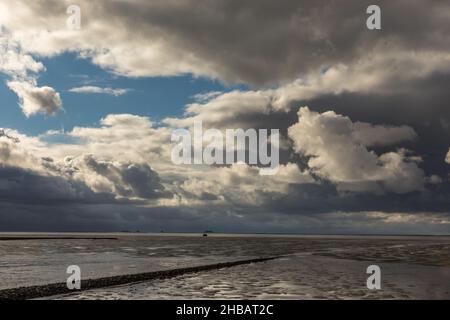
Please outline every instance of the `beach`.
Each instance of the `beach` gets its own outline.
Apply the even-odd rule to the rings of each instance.
[[[235,299],[450,299],[450,237],[438,236],[337,236],[252,235],[209,234],[207,238],[200,234],[2,234],[0,242],[0,293],[36,286],[49,289],[49,284],[64,285],[68,276],[65,269],[70,265],[79,265],[83,282],[93,284],[92,289],[73,292],[42,290],[42,294],[21,298],[56,299]],[[369,290],[366,285],[367,275],[366,270],[369,265],[378,265],[381,270],[381,290]]]

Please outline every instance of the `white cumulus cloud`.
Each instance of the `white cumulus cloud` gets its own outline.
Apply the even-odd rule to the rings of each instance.
[[[307,107],[302,107],[298,113],[299,117],[299,122],[290,127],[288,131],[289,137],[294,141],[294,150],[298,153],[309,157],[308,165],[316,174],[337,184],[339,190],[358,191],[366,191],[378,193],[386,191],[401,193],[422,190],[425,180],[424,173],[416,164],[417,159],[408,156],[405,150],[385,153],[379,156],[374,152],[368,149],[368,144],[389,145],[394,141],[409,140],[415,137],[414,131],[408,127],[402,127],[396,128],[380,126],[375,126],[365,123],[353,123],[349,118],[330,111],[322,113],[313,112]],[[367,139],[367,133],[376,138]]]
[[[83,86],[81,87],[76,87],[69,90],[69,92],[77,93],[92,94],[106,94],[116,96],[120,96],[125,94],[129,92],[129,89],[117,88],[110,88],[108,87],[104,88],[96,86]]]
[[[47,86],[39,87],[33,82],[25,81],[9,81],[7,83],[8,87],[18,95],[19,99],[19,103],[24,113],[27,117],[41,113],[48,115],[52,115],[58,112],[62,107],[62,101],[59,93],[52,88]]]

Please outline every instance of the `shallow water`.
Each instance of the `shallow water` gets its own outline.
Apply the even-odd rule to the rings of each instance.
[[[83,279],[169,269],[260,257],[284,256],[273,261],[187,275],[170,279],[88,291],[58,298],[81,299],[133,299],[206,298],[210,299],[253,298],[297,299],[338,298],[350,299],[369,298],[393,299],[398,298],[450,298],[450,237],[435,237],[299,236],[214,235],[204,238],[197,234],[175,235],[166,234],[162,235],[108,234],[118,240],[66,239],[45,239],[0,241],[0,289],[67,281],[66,267],[70,265],[77,265],[81,267]],[[382,272],[382,290],[372,292],[366,288],[366,267],[371,264],[380,265]],[[76,237],[89,235],[76,233]]]
[[[245,265],[224,269],[181,276],[172,279],[152,281],[103,289],[92,290],[74,294],[52,297],[52,299],[202,299],[449,299],[450,268],[392,263],[381,263],[382,277],[382,290],[368,290],[366,286],[366,275],[367,262],[358,261],[318,256],[292,255],[284,258],[256,264]]]

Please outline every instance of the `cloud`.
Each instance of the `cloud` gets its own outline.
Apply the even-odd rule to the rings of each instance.
[[[20,142],[20,139],[9,134],[3,129],[0,129],[0,138],[4,137],[13,142],[18,143]]]
[[[99,94],[106,94],[116,96],[120,96],[125,94],[129,92],[130,90],[128,89],[114,88],[103,88],[95,86],[83,86],[81,87],[76,87],[69,90],[69,92],[78,93],[84,93],[88,94],[92,93]]]
[[[411,127],[405,126],[396,127],[390,126],[386,126],[374,125],[366,123],[360,122],[356,122],[353,126],[353,130],[352,134],[354,139],[362,144],[367,147],[378,146],[394,145],[406,141],[412,141],[416,139],[417,135],[415,131]]]
[[[404,68],[402,59],[385,53],[381,57],[377,55],[362,58],[359,62],[351,66],[341,65],[330,67],[319,73],[313,72],[302,77],[274,88],[254,90],[235,90],[223,93],[214,93],[206,99],[200,99],[186,106],[185,115],[180,118],[167,118],[163,121],[170,126],[183,127],[190,126],[196,120],[201,120],[207,126],[218,127],[235,126],[270,127],[274,123],[278,125],[277,119],[286,122],[287,114],[296,110],[299,104],[314,102],[318,100],[317,108],[327,108],[326,104],[335,103],[340,97],[355,96],[345,105],[340,107],[346,111],[354,112],[358,111],[360,115],[368,114],[385,117],[388,121],[400,114],[404,118],[408,119],[410,115],[395,111],[401,108],[405,113],[407,109],[415,109],[413,115],[420,114],[419,120],[423,120],[423,117],[433,115],[437,112],[446,112],[435,106],[436,89],[437,85],[423,86],[431,81],[433,69],[449,60],[441,56],[431,56],[427,54],[419,53],[410,56],[416,72],[406,69],[398,75],[397,71]],[[411,105],[415,99],[410,96],[420,90],[422,98],[426,96],[426,100],[419,105]],[[383,106],[391,102],[395,99],[402,99],[394,110]],[[424,108],[423,103],[430,104],[430,108]],[[418,79],[422,79],[423,83],[417,83]],[[324,102],[319,99],[327,98]],[[377,99],[375,104],[370,102]],[[411,102],[405,97],[410,97]]]
[[[199,8],[195,1],[186,1],[182,3],[138,0],[132,2],[124,1],[80,1],[83,25],[80,31],[67,30],[66,25],[66,9],[70,1],[53,2],[42,0],[33,4],[26,1],[12,1],[2,7],[2,24],[16,44],[20,44],[22,54],[51,57],[68,51],[77,52],[107,70],[130,77],[165,76],[189,74],[214,78],[227,82],[243,82],[257,86],[269,83],[277,85],[276,90],[256,90],[253,95],[260,95],[260,112],[282,109],[286,110],[296,106],[298,101],[310,100],[327,94],[358,93],[377,93],[390,94],[394,92],[409,91],[411,81],[426,78],[438,72],[449,73],[450,57],[444,41],[448,36],[444,30],[449,27],[446,16],[450,6],[442,1],[431,9],[425,0],[415,0],[412,12],[409,1],[382,1],[383,14],[383,24],[390,25],[380,33],[368,31],[365,25],[367,3],[355,0],[343,7],[332,1],[323,1],[313,4],[307,1],[284,0],[281,6],[265,1],[253,1],[243,4],[239,1],[220,1],[216,4],[204,3]],[[395,17],[402,14],[407,8],[411,21],[419,21],[413,25],[399,22]],[[256,108],[243,103],[243,108],[233,114],[239,115]],[[246,92],[240,95],[245,101],[250,94]],[[112,89],[93,87],[91,91]],[[137,26],[141,32],[128,32]]]
[[[42,160],[36,157],[20,145],[9,140],[0,140],[0,195],[1,201],[12,203],[27,203],[44,204],[73,203],[77,202],[82,203],[113,201],[114,197],[103,194],[96,194],[81,181],[70,179],[49,169],[45,164],[48,160]]]
[[[28,117],[41,113],[48,115],[52,115],[58,112],[62,107],[62,101],[58,92],[56,92],[53,88],[46,86],[38,87],[33,83],[26,81],[21,82],[19,81],[8,81],[7,86],[17,94],[20,100],[19,104],[24,114]]]
[[[112,161],[104,159],[99,159],[93,155],[82,155],[75,157],[67,157],[63,159],[54,159],[50,157],[40,157],[20,143],[15,143],[4,135],[0,140],[0,193],[3,200],[8,201],[17,201],[22,198],[33,199],[37,202],[41,201],[48,203],[52,199],[57,203],[67,201],[74,203],[88,203],[105,202],[114,203],[118,200],[123,199],[130,200],[147,199],[147,200],[170,196],[161,183],[159,175],[147,163],[139,163]]]
[[[24,77],[30,72],[37,73],[45,70],[44,65],[40,62],[35,61],[31,55],[24,53],[21,49],[19,44],[11,39],[11,36],[0,29],[0,71],[11,76],[19,76]]]
[[[220,91],[208,91],[210,92],[205,92],[196,94],[193,96],[194,100],[198,102],[206,102],[211,100],[216,97],[224,93]]]
[[[427,229],[437,233],[445,228],[439,221],[448,220],[448,194],[445,181],[437,185],[428,183],[437,178],[425,178],[418,166],[417,159],[404,150],[386,151],[376,154],[369,145],[376,144],[375,148],[397,147],[391,140],[398,144],[418,139],[407,126],[394,127],[352,121],[347,117],[330,112],[325,115],[309,110],[311,128],[303,129],[307,139],[322,138],[324,151],[331,149],[329,158],[336,171],[334,176],[325,177],[326,168],[317,168],[299,153],[294,153],[287,163],[281,165],[277,175],[264,177],[259,175],[256,167],[240,164],[227,167],[201,166],[175,166],[170,161],[170,129],[163,127],[154,129],[149,118],[130,114],[110,115],[101,120],[99,127],[79,127],[70,132],[60,134],[77,139],[57,144],[45,143],[45,136],[29,137],[12,130],[5,130],[9,136],[20,137],[20,143],[15,143],[5,136],[0,137],[0,186],[4,186],[0,203],[0,220],[4,228],[35,229],[26,222],[28,217],[40,217],[39,228],[55,230],[67,229],[116,231],[128,228],[155,231],[162,229],[187,230],[209,229],[231,231],[271,230],[284,232],[345,230],[346,232],[368,230],[397,230],[419,230],[414,221],[422,221],[424,211],[435,218],[428,220]],[[372,154],[377,161],[367,164],[367,176],[357,167],[361,163],[360,154]],[[355,176],[350,176],[347,162],[338,162],[334,149],[349,154],[340,158],[355,164]],[[376,139],[361,139],[367,131],[372,132]],[[397,223],[388,217],[391,213],[400,213]],[[367,214],[367,211],[379,212],[384,216]],[[345,172],[345,180],[336,175]],[[304,126],[301,116],[296,122]],[[323,150],[316,155],[323,157]],[[328,130],[321,126],[326,122]],[[355,152],[351,148],[363,150]],[[24,199],[24,194],[32,195]]]
[[[398,193],[404,193],[423,190],[424,180],[424,173],[417,165],[413,158],[407,156],[407,152],[403,150],[385,153],[379,156],[366,147],[373,145],[389,145],[396,142],[413,139],[416,135],[411,128],[405,127],[396,128],[380,126],[375,126],[365,123],[353,123],[349,118],[335,113],[331,111],[320,114],[312,111],[306,107],[302,107],[298,113],[299,119],[298,123],[288,128],[289,136],[294,142],[294,151],[309,158],[307,165],[318,175],[337,184],[340,190],[357,191],[381,192],[388,191]]]
[[[308,171],[303,171],[294,163],[289,163],[285,165],[281,165],[276,175],[270,176],[261,176],[257,167],[253,167],[243,163],[241,164],[235,164],[229,167],[213,168],[199,172],[191,172],[186,174],[181,184],[176,187],[176,192],[187,200],[180,203],[193,203],[206,205],[215,202],[219,205],[229,206],[233,204],[237,206],[241,205],[248,206],[261,206],[280,198],[289,193],[291,185],[316,184],[315,179],[310,175]]]
[[[68,167],[64,169],[70,171],[72,177],[85,183],[95,192],[100,193],[111,193],[121,197],[130,198],[152,199],[170,195],[164,192],[166,190],[161,183],[158,175],[148,164],[130,163],[123,163],[97,159],[94,155],[84,155],[76,158],[66,158],[65,163]]]
[[[67,204],[78,203],[92,203],[111,202],[115,199],[104,194],[96,194],[84,184],[78,181],[68,180],[63,177],[59,176],[41,174],[35,171],[14,166],[7,166],[0,163],[0,198],[2,202],[43,205]]]
[[[449,153],[447,153],[445,161],[449,164],[450,164],[450,148],[448,152]]]
[[[40,113],[44,113],[48,115],[52,115],[61,109],[62,103],[60,96],[53,88],[47,86],[37,87],[35,77],[36,73],[44,71],[45,69],[44,65],[40,62],[35,61],[31,55],[24,52],[21,44],[13,39],[11,34],[5,31],[0,24],[0,71],[8,75],[13,80],[7,81],[7,86],[19,96],[21,108],[27,117]]]
[[[276,4],[268,0],[255,0],[244,3],[238,0],[228,1],[220,0],[214,3],[204,1],[199,5],[197,1],[128,1],[77,1],[82,11],[82,27],[80,31],[66,30],[66,9],[71,1],[59,1],[42,0],[32,4],[27,1],[6,1],[1,4],[3,27],[13,31],[26,52],[49,56],[68,51],[76,51],[96,64],[115,73],[132,77],[153,76],[170,76],[188,74],[219,79],[223,81],[242,82],[257,85],[293,80],[304,74],[334,65],[357,63],[362,56],[385,54],[388,62],[395,57],[398,74],[415,71],[411,66],[415,58],[407,55],[410,50],[425,51],[431,56],[448,53],[449,4],[445,2],[435,2],[432,7],[424,0],[415,0],[413,10],[409,0],[380,1],[383,12],[383,32],[371,32],[365,27],[366,9],[371,3],[364,1],[353,1],[343,6],[333,1],[326,0],[317,2],[285,0]],[[408,10],[408,22],[400,22],[398,18]],[[141,32],[127,32],[137,29]]]
[[[8,84],[18,95],[25,114],[53,114],[63,107],[58,94],[53,88],[37,86],[36,74],[46,69],[37,59],[72,52],[115,74],[131,77],[190,75],[215,79],[225,83],[245,83],[250,88],[223,92],[209,92],[193,96],[182,117],[165,119],[156,126],[150,117],[128,114],[105,115],[98,126],[77,126],[68,132],[52,132],[32,137],[10,129],[0,134],[0,226],[34,226],[26,221],[39,219],[46,228],[68,228],[121,230],[125,228],[159,230],[169,226],[180,230],[209,229],[210,225],[232,231],[265,230],[316,231],[407,230],[448,231],[450,185],[447,178],[450,152],[445,163],[442,158],[448,149],[449,96],[450,72],[448,3],[417,0],[381,1],[383,16],[383,32],[368,31],[365,26],[367,2],[354,0],[344,6],[334,1],[253,0],[209,1],[78,1],[82,15],[82,28],[78,31],[66,29],[66,9],[70,1],[35,0],[0,1],[1,40],[0,71],[10,78]],[[280,128],[282,149],[280,170],[276,176],[260,177],[256,167],[240,164],[225,167],[203,166],[174,166],[170,160],[172,127],[190,127],[194,120],[202,120],[204,128]],[[125,89],[81,85],[70,92],[121,95]],[[302,108],[297,116],[299,105],[309,105],[309,109]],[[407,11],[409,19],[399,19]]]
[[[2,136],[0,139],[0,164],[8,166],[15,166],[26,169],[38,170],[39,168],[35,160],[28,151],[18,147],[10,138],[6,136]]]
[[[129,114],[110,114],[101,120],[101,124],[105,126],[114,127],[127,127],[129,128],[134,127],[140,129],[144,129],[152,127],[152,122],[148,117]]]

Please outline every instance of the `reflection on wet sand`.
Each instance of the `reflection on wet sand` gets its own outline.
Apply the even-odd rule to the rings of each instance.
[[[173,278],[87,291],[67,296],[53,297],[69,299],[141,299],[196,298],[227,299],[237,298],[314,299],[369,299],[426,298],[433,299],[450,298],[450,237],[380,236],[290,236],[268,235],[228,235],[212,234],[205,239],[202,234],[190,235],[156,234],[150,235],[116,234],[78,235],[65,235],[76,239],[52,239],[0,241],[0,289],[46,284],[66,281],[66,269],[68,265],[77,265],[81,267],[83,279],[94,279],[104,277],[181,268],[265,257],[284,256],[278,260],[178,276]],[[371,264],[380,265],[382,273],[382,290],[372,292],[366,288],[366,267]],[[116,238],[117,240],[99,239],[93,240],[85,239],[98,236]]]

